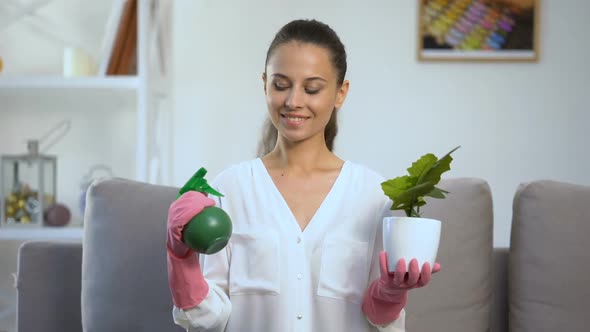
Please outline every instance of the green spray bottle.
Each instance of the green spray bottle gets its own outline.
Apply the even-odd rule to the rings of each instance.
[[[228,214],[221,208],[215,206],[205,207],[204,210],[192,218],[185,226],[182,232],[182,236],[183,242],[193,250],[199,253],[206,254],[213,254],[223,249],[229,241],[232,231],[232,223]],[[180,190],[177,198],[188,191],[196,191],[207,194],[223,197],[223,195],[212,188],[207,182],[204,176],[207,172],[206,168],[201,167],[187,182]]]

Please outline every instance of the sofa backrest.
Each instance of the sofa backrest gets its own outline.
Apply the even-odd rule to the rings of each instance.
[[[120,179],[110,179],[93,183],[88,192],[85,219],[82,264],[82,288],[81,292],[82,322],[85,332],[124,332],[133,331],[150,332],[183,331],[174,324],[172,317],[172,303],[167,281],[166,254],[166,223],[168,206],[175,199],[178,189],[141,183]]]
[[[118,179],[109,179],[94,183],[90,188],[87,196],[82,273],[82,320],[85,332],[154,331],[181,331],[173,322],[171,312],[172,304],[167,282],[165,247],[166,214],[169,205],[176,197],[177,189]],[[442,220],[441,240],[438,259],[444,269],[433,278],[431,285],[411,292],[407,310],[407,330],[418,331],[438,330],[443,331],[486,331],[490,325],[491,289],[490,270],[492,262],[492,200],[489,186],[485,181],[472,178],[444,179],[439,186],[450,192],[445,200],[430,199],[422,216]]]
[[[590,257],[589,253],[590,225],[590,187],[552,181],[536,181],[520,185],[513,200],[513,216],[511,238],[511,250],[509,260],[509,323],[511,332],[540,331],[588,331],[590,324]]]
[[[469,178],[442,179],[439,187],[450,192],[445,199],[429,199],[422,216],[441,220],[442,224],[440,245],[437,260],[441,263],[442,271],[434,275],[430,285],[424,288],[411,291],[408,300],[406,321],[408,331],[487,331],[491,328],[490,313],[492,302],[492,282],[491,274],[493,243],[493,216],[492,197],[489,185],[481,179]]]

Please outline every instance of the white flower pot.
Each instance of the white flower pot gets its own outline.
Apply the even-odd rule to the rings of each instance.
[[[394,272],[398,261],[403,258],[407,264],[406,269],[408,270],[411,259],[416,258],[421,269],[424,263],[428,262],[432,268],[436,260],[440,240],[441,222],[435,219],[408,217],[385,217],[383,220],[383,246],[388,258],[388,268],[390,272]]]

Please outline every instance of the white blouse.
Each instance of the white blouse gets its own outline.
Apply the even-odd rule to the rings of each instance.
[[[173,308],[173,316],[176,323],[190,331],[261,332],[323,332],[364,331],[405,332],[405,312],[395,321],[386,326],[375,326],[368,322],[360,307],[368,285],[379,275],[379,253],[382,249],[381,229],[383,215],[388,214],[391,201],[383,194],[380,184],[385,180],[376,173],[361,165],[346,161],[328,194],[303,232],[291,211],[275,185],[261,160],[257,158],[231,167],[217,176],[211,185],[225,195],[221,198],[212,197],[230,216],[233,223],[233,233],[229,243],[222,251],[212,255],[200,255],[202,271],[210,287],[207,297],[199,306],[186,310]]]

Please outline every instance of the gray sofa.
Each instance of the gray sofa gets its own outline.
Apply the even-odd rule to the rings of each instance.
[[[586,252],[590,228],[590,187],[546,181],[523,184],[515,194],[511,248],[492,249],[493,226],[492,197],[488,184],[479,178],[444,179],[440,186],[452,193],[444,200],[431,200],[425,210],[425,216],[443,220],[442,235],[438,258],[443,268],[428,287],[412,291],[407,308],[407,331],[494,332],[557,331],[588,331],[590,324],[590,289],[587,285],[590,257]],[[93,184],[88,193],[83,243],[47,242],[28,242],[20,248],[17,282],[18,298],[17,324],[19,332],[40,331],[53,332],[83,331],[87,332],[152,331],[182,331],[172,321],[171,309],[172,305],[167,283],[165,248],[165,224],[167,209],[177,193],[176,188],[144,184],[121,179],[108,179]]]

